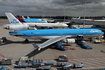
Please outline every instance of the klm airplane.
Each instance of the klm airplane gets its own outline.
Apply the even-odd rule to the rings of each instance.
[[[47,23],[47,21],[42,21],[41,19],[33,18],[29,18],[27,19],[22,16],[21,18],[21,16],[17,16],[17,17],[19,20],[20,21],[24,23],[24,22],[31,23]]]
[[[67,38],[65,39],[70,39],[71,37],[75,37],[76,39],[77,36],[92,37],[99,36],[100,34],[100,36],[104,34],[101,30],[97,29],[45,29],[43,30],[31,30],[21,31],[17,31],[9,32],[10,35],[16,36],[29,39],[48,39],[48,40],[37,47],[38,49],[39,47],[39,50],[42,48],[46,47],[58,41]]]
[[[27,39],[49,39],[43,43],[42,44],[38,46],[34,44],[33,45],[36,49],[37,47],[39,51],[41,48],[44,48],[54,43],[55,43],[60,40],[66,39],[67,40],[73,37],[74,39],[74,37],[77,38],[78,36],[91,37],[97,36],[101,36],[105,33],[98,29],[44,29],[40,30],[42,29],[38,30],[26,30],[28,29],[26,24],[26,26],[22,26],[23,24],[18,20],[14,17],[10,17],[12,18],[9,18],[10,23],[13,23],[17,25],[13,25],[11,29],[15,31],[12,31],[8,33],[11,35],[21,37]],[[14,21],[15,19],[15,23]]]
[[[48,27],[46,28],[53,27],[68,27],[68,25],[64,23],[25,23],[27,22],[21,23],[23,21],[22,17],[20,22],[12,13],[5,13],[7,17],[9,20],[10,24],[7,24],[3,25],[5,29],[16,30],[14,31],[21,30],[21,27],[23,30],[23,28],[36,27]]]

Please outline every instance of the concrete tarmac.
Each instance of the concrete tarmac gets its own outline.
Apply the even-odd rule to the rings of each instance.
[[[16,62],[20,57],[24,56],[28,56],[29,58],[42,59],[44,60],[44,62],[53,62],[55,66],[57,62],[53,59],[57,59],[59,55],[67,55],[68,59],[69,57],[69,62],[68,60],[67,64],[71,64],[75,63],[76,64],[80,64],[81,62],[84,63],[84,67],[79,69],[69,69],[72,70],[99,70],[103,68],[105,68],[105,43],[97,44],[92,43],[94,42],[86,41],[86,44],[92,47],[94,49],[84,49],[80,47],[76,44],[65,44],[64,42],[63,46],[64,45],[69,49],[65,51],[62,51],[57,49],[47,48],[49,47],[42,49],[40,50],[42,51],[39,51],[33,47],[31,43],[37,43],[35,44],[39,45],[44,42],[40,40],[28,40],[31,42],[27,43],[24,43],[24,41],[25,39],[13,36],[10,36],[8,32],[9,32],[9,30],[5,30],[2,25],[8,23],[8,21],[6,20],[1,21],[0,19],[0,37],[6,37],[7,39],[8,40],[4,43],[0,45],[0,54],[4,55],[6,57],[13,57]],[[3,67],[5,67],[10,70],[35,70],[35,68],[18,68],[20,69],[14,68],[15,64],[14,64],[10,66],[7,65]],[[59,68],[53,67],[52,66],[51,70],[60,70]],[[70,50],[70,48],[74,48],[77,50]],[[0,57],[1,60],[3,58],[1,57]],[[45,63],[41,63],[43,64]],[[71,45],[73,46],[70,46]]]

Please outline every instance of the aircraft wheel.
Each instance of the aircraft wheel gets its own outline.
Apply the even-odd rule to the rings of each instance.
[[[24,42],[27,43],[29,43],[29,40],[26,38]]]

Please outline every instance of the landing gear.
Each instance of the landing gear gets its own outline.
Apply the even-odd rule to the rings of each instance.
[[[24,42],[27,43],[29,43],[29,40],[26,38]]]
[[[77,36],[77,40],[82,41],[84,40],[84,37],[82,36]]]

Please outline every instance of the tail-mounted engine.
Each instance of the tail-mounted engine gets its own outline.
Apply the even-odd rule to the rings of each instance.
[[[5,29],[17,31],[25,30],[29,29],[29,25],[26,24],[22,25],[18,24],[20,25],[16,24],[7,24],[2,27]]]

